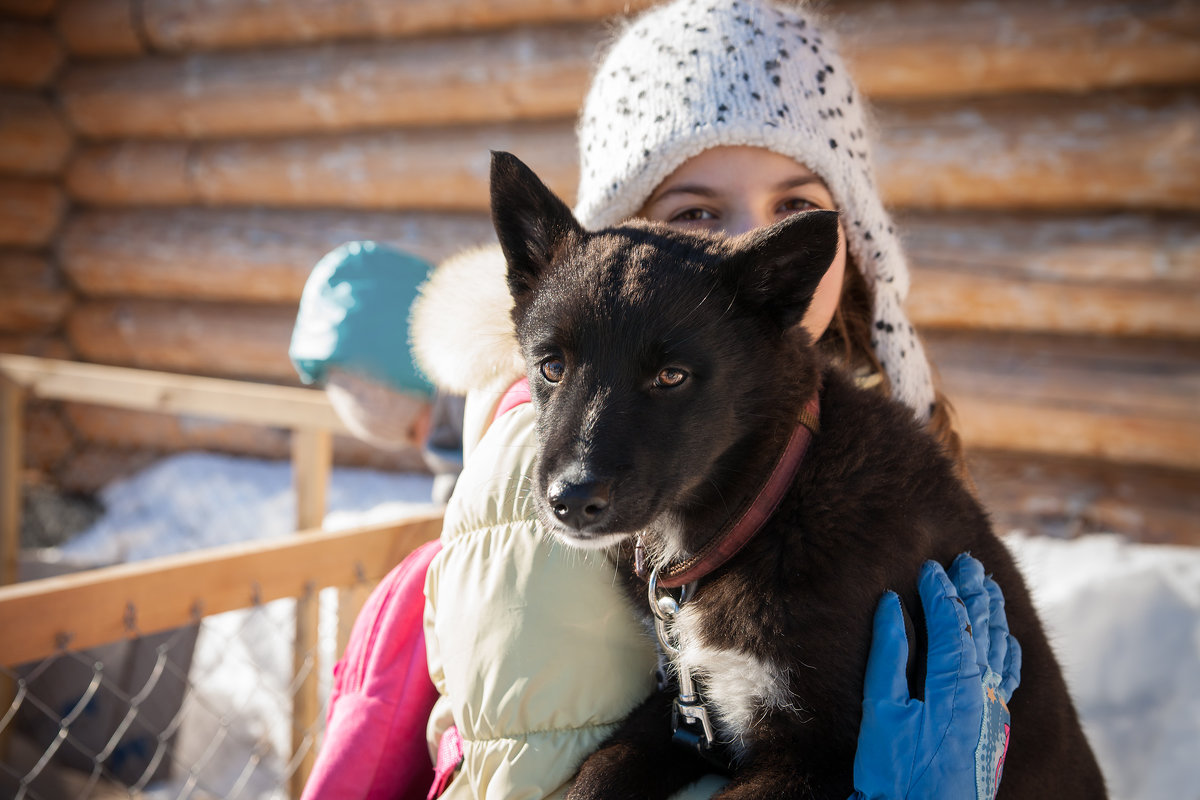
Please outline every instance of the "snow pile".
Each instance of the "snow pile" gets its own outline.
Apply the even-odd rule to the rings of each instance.
[[[1069,541],[1012,535],[1006,538],[1029,583],[1041,617],[1049,633],[1095,753],[1107,777],[1111,797],[1130,799],[1200,798],[1200,548],[1134,545],[1115,535],[1092,535]]]
[[[1200,798],[1200,549],[1129,544],[1117,536],[1098,535],[1067,541],[1011,534],[1007,540],[1028,580],[1114,798],[1134,800]],[[186,701],[206,713],[188,713],[177,744],[177,763],[204,765],[196,775],[181,775],[154,795],[175,798],[189,780],[217,796],[282,797],[277,778],[289,755],[288,683],[291,669],[291,601],[279,601],[254,612],[235,612],[205,619],[191,669],[195,689]],[[293,530],[294,512],[290,469],[284,464],[191,453],[170,459],[105,490],[106,517],[62,549],[66,557],[97,561],[130,560],[252,539],[285,535]],[[338,528],[406,516],[429,509],[431,478],[337,469],[330,480],[328,528]],[[334,630],[335,597],[322,593],[322,631]],[[320,656],[326,672],[333,659],[333,638],[323,637]],[[224,737],[218,734],[219,718],[227,714],[237,728]],[[249,743],[260,743],[252,770]]]

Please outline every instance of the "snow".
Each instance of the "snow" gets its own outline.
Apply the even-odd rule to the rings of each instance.
[[[1005,537],[1023,570],[1060,659],[1093,748],[1107,776],[1111,796],[1120,800],[1200,799],[1200,549],[1134,544],[1114,535],[1091,535],[1070,541],[1012,534]],[[234,612],[205,619],[190,672],[193,684],[176,747],[176,761],[201,767],[150,789],[153,797],[177,797],[196,787],[196,796],[282,798],[277,779],[289,751],[290,601],[277,601],[254,611]],[[102,562],[133,560],[245,540],[286,535],[293,530],[294,510],[290,469],[286,464],[203,454],[187,454],[170,458],[103,491],[107,513],[96,525],[62,548],[65,559]],[[332,472],[326,528],[338,528],[410,515],[429,509],[430,477],[341,469]],[[322,631],[333,630],[336,596],[322,592]],[[325,692],[334,646],[331,636],[322,636],[321,661]]]

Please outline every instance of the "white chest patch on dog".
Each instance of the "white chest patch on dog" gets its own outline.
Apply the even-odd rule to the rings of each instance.
[[[680,652],[678,668],[689,670],[692,676],[701,683],[702,696],[722,742],[730,745],[735,756],[739,758],[745,753],[754,723],[769,709],[787,709],[798,712],[801,708],[789,687],[787,671],[745,652],[714,647],[703,642],[702,631],[703,621],[697,609],[685,605],[678,614],[673,627]]]

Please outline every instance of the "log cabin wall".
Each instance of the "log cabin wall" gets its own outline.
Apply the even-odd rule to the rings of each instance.
[[[576,164],[572,127],[607,16],[648,3],[623,0],[59,0],[1,0],[0,81],[6,86],[0,119],[0,229],[6,290],[0,301],[4,349],[61,351],[81,360],[218,376],[294,383],[285,348],[303,281],[318,256],[348,238],[376,238],[434,260],[492,236],[486,214],[488,149],[514,150],[566,197],[573,196]],[[1117,529],[1145,540],[1200,543],[1200,70],[1200,4],[1190,0],[844,0],[828,4],[856,79],[875,105],[879,131],[876,164],[886,201],[897,210],[915,271],[910,306],[953,403],[980,490],[999,523],[1059,533]],[[283,437],[231,426],[66,403],[31,413],[30,465],[69,486],[93,486],[153,454],[186,446],[282,457]],[[412,466],[412,453],[387,458],[343,442],[342,461]],[[6,59],[14,40],[45,55]]]

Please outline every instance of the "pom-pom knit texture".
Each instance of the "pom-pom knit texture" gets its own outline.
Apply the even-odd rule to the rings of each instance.
[[[578,127],[581,168],[576,214],[583,225],[595,229],[615,224],[636,214],[663,180],[689,159],[715,146],[758,146],[792,158],[822,177],[841,213],[847,245],[874,296],[872,345],[898,399],[910,406],[919,420],[928,420],[934,398],[929,366],[920,343],[902,308],[910,282],[905,258],[891,220],[881,202],[872,171],[866,110],[837,50],[835,40],[803,6],[770,4],[753,0],[677,0],[636,17],[622,31],[600,63],[582,111]]]

